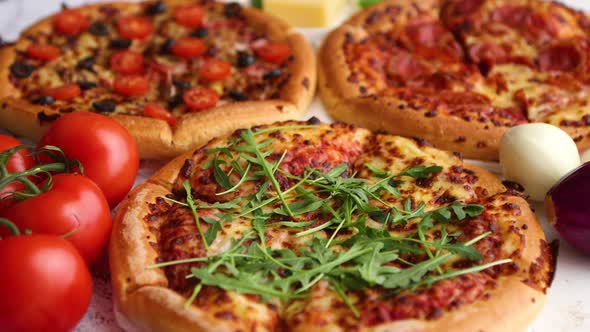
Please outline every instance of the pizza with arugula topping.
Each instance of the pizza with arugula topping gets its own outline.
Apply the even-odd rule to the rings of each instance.
[[[429,0],[423,1],[401,0],[387,0],[356,15],[333,32],[325,41],[319,56],[319,87],[324,103],[333,116],[339,120],[400,135],[423,138],[440,148],[462,152],[465,156],[476,159],[497,160],[500,137],[509,127],[530,122],[545,122],[564,129],[576,142],[580,151],[590,147],[590,57],[590,20],[586,14],[569,8],[556,2],[533,0]]]
[[[544,304],[554,267],[553,255],[534,213],[518,191],[505,187],[495,175],[464,162],[460,155],[425,146],[424,141],[377,133],[343,124],[327,125],[313,119],[307,122],[286,122],[240,130],[177,158],[132,192],[118,210],[110,246],[110,258],[116,308],[120,325],[127,329],[177,331],[522,331],[531,323]]]
[[[22,33],[18,42],[0,47],[0,122],[2,127],[22,136],[40,138],[48,123],[65,113],[77,111],[90,111],[112,116],[128,129],[136,139],[142,158],[165,158],[175,156],[195,146],[204,144],[213,137],[230,133],[239,128],[297,118],[305,111],[315,91],[315,59],[311,48],[300,34],[293,32],[289,26],[278,19],[253,8],[243,8],[235,3],[226,4],[205,0],[166,0],[137,3],[105,3],[66,9],[37,23]]]

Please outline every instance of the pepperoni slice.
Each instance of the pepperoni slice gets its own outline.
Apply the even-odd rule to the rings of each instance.
[[[56,31],[62,34],[67,35],[75,35],[79,34],[87,29],[90,24],[88,17],[78,10],[72,9],[67,9],[69,10],[64,10],[53,17],[53,25]]]
[[[431,89],[437,91],[451,89],[454,78],[450,74],[442,73],[434,73],[431,75],[419,77],[407,83],[407,86],[413,88],[424,88]]]
[[[255,53],[264,60],[268,62],[277,64],[281,64],[287,60],[291,53],[290,45],[286,42],[274,42],[270,41],[259,46],[254,48]]]
[[[219,95],[214,91],[210,89],[202,88],[194,88],[186,91],[183,95],[183,99],[186,105],[189,109],[193,111],[197,111],[209,109],[216,106],[219,100]]]
[[[419,61],[416,57],[409,53],[401,50],[391,58],[386,67],[389,74],[399,77],[405,80],[410,80],[423,75],[429,73],[429,69],[428,66]]]
[[[167,122],[167,123],[171,125],[175,125],[177,121],[177,118],[165,108],[157,104],[153,103],[147,103],[144,108],[143,112],[145,116],[163,120]]]
[[[62,86],[53,88],[45,89],[43,92],[44,95],[52,97],[57,100],[70,100],[81,95],[81,90],[78,84],[69,84]]]
[[[201,26],[203,22],[204,12],[203,8],[199,5],[184,5],[176,8],[174,12],[174,18],[177,23],[186,27],[192,28],[196,28]]]
[[[494,10],[491,16],[493,21],[499,22],[514,28],[526,28],[529,18],[531,14],[531,8],[524,6],[506,5],[501,7]]]
[[[205,43],[199,38],[193,37],[184,37],[176,40],[171,48],[171,52],[175,55],[184,58],[192,58],[197,57],[205,53],[206,47]]]
[[[199,76],[203,78],[208,81],[217,81],[222,80],[229,76],[231,72],[231,64],[225,61],[217,59],[212,58],[204,61],[201,65],[199,69]]]
[[[128,75],[139,74],[143,72],[144,68],[144,60],[143,56],[139,53],[134,51],[127,50],[114,53],[111,57],[110,62],[111,68],[115,71],[119,73],[124,75]]]
[[[50,61],[60,56],[62,51],[57,46],[46,44],[32,44],[27,48],[26,52],[28,57],[39,60],[46,61]]]
[[[480,64],[485,64],[490,67],[494,64],[507,62],[506,61],[509,54],[505,48],[493,42],[481,42],[471,46],[468,53],[473,62]]]
[[[547,37],[551,36],[556,37],[559,33],[559,23],[557,18],[550,16],[545,16],[540,13],[536,12],[530,6],[522,6],[506,5],[497,9],[493,12],[491,17],[493,21],[499,22],[521,31],[531,39],[536,42],[535,38]]]
[[[462,0],[454,3],[453,6],[452,14],[454,15],[461,16],[468,15],[475,12],[477,10],[481,7],[485,0]]]
[[[150,87],[150,83],[148,79],[142,76],[138,75],[131,75],[129,76],[124,76],[116,78],[113,85],[114,90],[118,93],[122,95],[130,97],[144,94],[148,91]]]
[[[418,44],[422,46],[431,47],[435,46],[440,43],[441,40],[445,39],[447,32],[443,26],[439,22],[433,21],[420,21],[407,25],[405,31],[408,36],[412,42]]]
[[[121,18],[117,21],[117,26],[119,34],[124,38],[133,39],[143,39],[147,37],[152,34],[154,28],[151,20],[145,17],[137,16],[129,16]]]
[[[561,45],[555,45],[542,50],[539,55],[539,65],[542,71],[562,71],[567,72],[574,71],[579,67],[583,60],[583,56],[582,55],[575,45],[567,44],[563,44]]]

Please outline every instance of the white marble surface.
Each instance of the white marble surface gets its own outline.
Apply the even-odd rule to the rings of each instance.
[[[556,276],[553,284],[549,292],[548,302],[543,311],[530,329],[530,332],[590,332],[590,257],[586,257],[576,252],[567,244],[562,242],[559,255]],[[0,0],[0,35],[5,40],[9,41],[14,39],[18,36],[19,32],[37,19],[59,9],[62,2],[58,0]],[[120,331],[115,322],[112,311],[111,296],[108,269],[105,257],[93,270],[95,291],[89,311],[75,331],[94,331],[99,332]],[[156,169],[163,164],[158,162],[142,162],[142,166],[136,183],[143,182]],[[325,121],[330,121],[321,104],[316,100],[310,108],[308,116],[314,115]],[[551,240],[558,237],[547,223],[541,205],[535,205],[539,217],[544,225],[548,236]],[[590,0],[563,0],[566,4],[590,11]],[[304,32],[314,45],[318,45],[321,39],[322,32],[317,30],[305,30]],[[65,3],[71,6],[92,2],[98,2],[101,0],[70,0]],[[482,166],[498,173],[498,165],[494,163],[482,163]]]

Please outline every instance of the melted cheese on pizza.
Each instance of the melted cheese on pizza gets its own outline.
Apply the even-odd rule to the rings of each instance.
[[[288,122],[275,127],[264,127],[236,132],[232,137],[217,140],[195,152],[193,159],[187,159],[174,185],[173,194],[150,205],[151,212],[144,221],[157,239],[152,245],[161,254],[157,263],[172,262],[164,267],[171,288],[189,297],[195,288],[201,290],[192,304],[215,313],[235,305],[233,316],[245,327],[263,330],[276,330],[305,323],[317,326],[332,326],[349,330],[405,319],[437,319],[446,312],[481,300],[490,294],[499,278],[519,273],[511,261],[518,261],[524,244],[523,234],[515,226],[514,217],[521,214],[521,206],[510,202],[511,193],[490,192],[475,172],[467,167],[457,155],[431,148],[411,139],[378,134],[344,125]],[[358,250],[354,243],[350,246],[347,241],[357,241],[361,230],[384,231],[393,238],[414,239],[423,227],[423,218],[409,217],[403,222],[387,221],[389,216],[360,213],[360,204],[350,212],[349,221],[338,226],[333,216],[347,210],[341,206],[354,196],[358,198],[358,185],[346,186],[347,181],[354,181],[365,188],[372,188],[384,182],[385,174],[399,174],[409,171],[422,172],[418,175],[387,179],[395,189],[372,191],[377,196],[368,200],[375,211],[436,211],[466,204],[481,204],[481,212],[467,218],[449,217],[447,222],[433,222],[422,235],[425,242],[445,241],[450,235],[456,245],[478,239],[472,246],[481,256],[477,262],[441,249],[431,255],[446,255],[443,263],[425,274],[432,277],[482,264],[493,264],[487,268],[419,286],[414,290],[401,287],[392,294],[388,289],[376,285],[344,290],[345,297],[334,288],[334,275],[320,275],[315,282],[301,280],[308,288],[309,295],[280,300],[247,288],[256,282],[236,286],[242,272],[235,265],[247,270],[249,265],[261,273],[268,265],[257,266],[257,258],[242,266],[234,261],[215,278],[236,278],[228,284],[198,286],[208,277],[195,278],[195,269],[208,269],[209,273],[219,273],[213,260],[239,248],[247,255],[254,255],[265,247],[278,259],[289,252],[292,260],[318,250],[317,242],[331,250],[323,254],[327,265],[333,264],[328,258]],[[381,268],[401,272],[429,259],[426,248],[410,244],[409,251],[395,249],[389,253],[400,256]],[[289,274],[306,268],[305,264],[292,271],[288,266],[279,267],[274,277],[289,280]],[[339,169],[332,181],[337,184],[322,192],[323,183],[335,169]],[[216,223],[220,223],[215,238],[206,246],[204,240]],[[541,277],[530,284],[543,289],[548,285]],[[257,318],[241,312],[242,308],[251,308],[260,314]],[[192,198],[200,223],[191,211],[187,190]],[[291,215],[285,212],[285,206],[301,210]],[[342,276],[353,261],[340,265]],[[262,165],[270,165],[271,177]],[[190,262],[174,262],[182,259],[198,259]],[[549,273],[549,266],[544,266],[541,273]],[[290,285],[299,285],[299,279]]]

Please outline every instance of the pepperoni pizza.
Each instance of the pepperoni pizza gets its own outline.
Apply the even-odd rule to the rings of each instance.
[[[36,138],[40,137],[47,123],[65,113],[76,111],[89,111],[110,115],[126,127],[137,140],[141,156],[145,158],[162,158],[175,156],[218,135],[225,134],[242,127],[296,118],[306,109],[315,91],[315,61],[312,49],[300,34],[295,33],[283,21],[251,8],[243,8],[235,3],[226,4],[203,0],[166,0],[138,3],[105,3],[76,8],[65,8],[60,12],[37,23],[24,32],[15,44],[5,45],[0,49],[0,125],[20,135]]]
[[[438,147],[464,153],[467,157],[492,160],[498,159],[499,138],[508,127],[529,122],[547,122],[567,131],[582,150],[590,147],[590,21],[587,15],[558,3],[533,0],[429,0],[425,1],[389,0],[370,8],[350,19],[328,37],[323,46],[319,62],[320,92],[328,109],[337,119],[396,134],[424,138]]]

